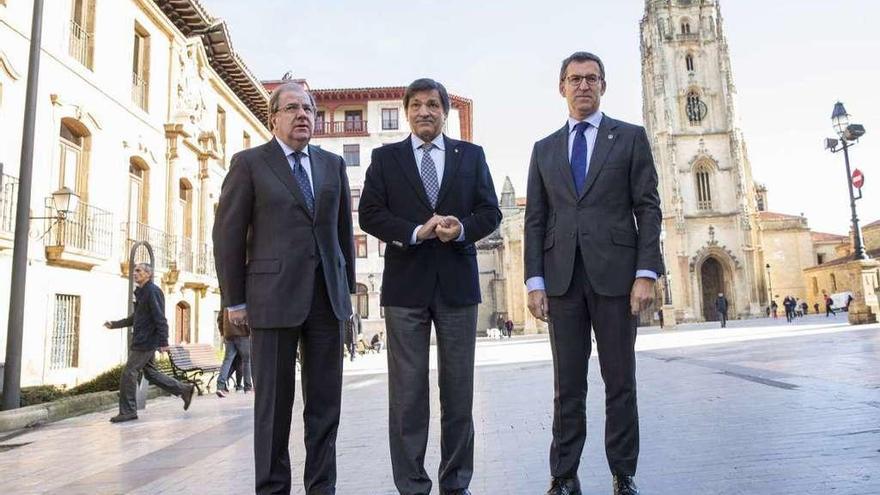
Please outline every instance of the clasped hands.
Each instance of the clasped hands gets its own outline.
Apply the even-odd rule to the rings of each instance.
[[[418,241],[423,241],[436,238],[445,243],[457,239],[461,234],[462,230],[462,226],[459,220],[454,216],[442,216],[436,214],[421,226],[416,236]]]

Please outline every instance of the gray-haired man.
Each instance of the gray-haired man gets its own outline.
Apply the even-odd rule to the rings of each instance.
[[[180,396],[184,402],[184,411],[190,407],[194,386],[191,384],[185,384],[160,372],[155,366],[153,361],[156,350],[166,352],[168,348],[168,326],[164,312],[165,306],[164,295],[161,289],[152,282],[153,269],[148,263],[137,264],[134,270],[134,279],[137,286],[134,292],[135,298],[134,312],[126,318],[116,321],[108,321],[103,324],[107,328],[133,327],[131,346],[126,364],[120,380],[119,405],[119,414],[110,419],[114,423],[129,421],[138,419],[136,399],[136,391],[139,377],[142,372],[148,381],[173,395]]]

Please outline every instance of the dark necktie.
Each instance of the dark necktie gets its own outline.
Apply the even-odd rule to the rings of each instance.
[[[425,143],[421,146],[423,153],[420,168],[420,173],[426,193],[433,209],[435,208],[440,187],[436,167],[430,153],[434,146],[433,143]]]
[[[571,155],[570,164],[575,187],[578,196],[580,196],[584,190],[587,171],[587,142],[584,133],[590,124],[587,122],[580,122],[574,126],[575,132]]]
[[[292,154],[294,162],[293,173],[296,180],[305,198],[307,208],[310,213],[314,214],[314,197],[309,177],[304,168],[301,162],[302,152],[298,151],[294,151]]]

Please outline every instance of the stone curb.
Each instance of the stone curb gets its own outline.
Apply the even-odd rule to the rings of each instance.
[[[0,411],[0,433],[39,426],[45,424],[80,415],[109,409],[118,405],[118,391],[107,391],[84,394],[36,405],[24,407],[9,411]],[[147,396],[149,400],[163,394],[161,390],[152,386],[148,388]]]

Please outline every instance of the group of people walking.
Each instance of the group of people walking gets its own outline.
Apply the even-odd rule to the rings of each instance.
[[[236,154],[222,187],[212,235],[224,311],[220,322],[228,350],[220,378],[227,376],[236,355],[250,361],[244,372],[245,390],[254,389],[254,440],[255,490],[259,495],[291,493],[291,461],[288,448],[294,398],[296,355],[301,361],[305,458],[302,476],[307,495],[327,495],[336,493],[336,443],[341,410],[344,325],[352,313],[350,296],[356,287],[352,210],[346,165],[341,157],[309,143],[316,118],[316,101],[301,85],[289,81],[274,89],[269,102],[271,141]],[[652,303],[657,274],[665,273],[659,247],[661,216],[657,175],[644,128],[611,118],[599,110],[607,85],[604,64],[594,53],[576,52],[561,63],[557,89],[569,108],[564,126],[534,144],[529,166],[524,249],[525,279],[530,313],[549,324],[554,363],[553,424],[549,451],[550,485],[546,495],[581,495],[578,471],[586,437],[587,370],[594,333],[605,386],[605,449],[616,495],[638,495],[634,481],[639,451],[639,427],[635,373],[636,315]],[[436,332],[439,392],[441,405],[439,486],[441,495],[469,495],[474,468],[475,425],[472,417],[477,310],[481,297],[475,243],[498,228],[502,216],[483,148],[442,134],[451,103],[444,85],[424,77],[407,86],[402,103],[412,132],[405,140],[374,149],[357,209],[361,229],[387,243],[381,294],[387,333],[390,460],[394,484],[401,495],[428,495],[434,483],[424,466],[430,414],[429,350],[432,326]],[[193,389],[155,372],[151,365],[154,351],[168,348],[163,302],[149,281],[139,286],[135,320],[149,313],[154,323],[138,330],[147,342],[132,352],[124,380],[129,391],[138,372],[190,404]],[[130,419],[133,406],[120,400],[120,415]],[[513,324],[505,320],[504,329],[510,334]],[[218,394],[227,392],[222,379]]]

